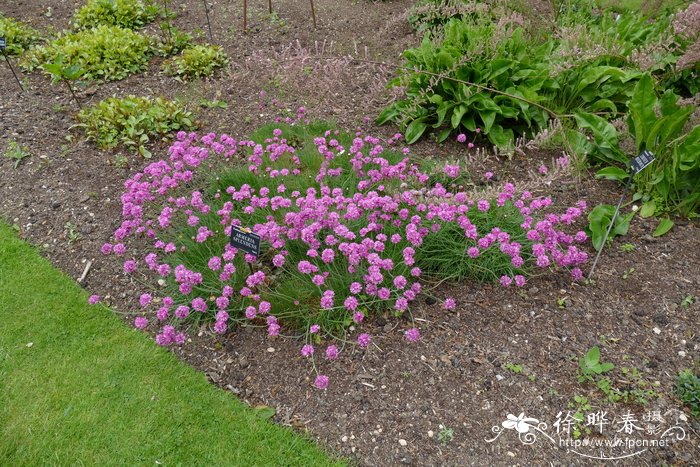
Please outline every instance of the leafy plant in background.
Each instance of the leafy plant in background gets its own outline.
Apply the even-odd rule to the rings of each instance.
[[[16,169],[24,159],[30,157],[31,155],[27,146],[22,146],[14,140],[10,140],[7,145],[6,150],[3,155],[5,157],[14,161],[14,168]]]
[[[614,369],[614,365],[608,362],[604,363],[600,360],[601,355],[599,346],[594,346],[582,357],[579,360],[579,377],[578,375],[579,382],[593,381],[595,376],[606,373]]]
[[[138,97],[132,95],[122,98],[112,97],[99,102],[95,105],[80,111],[77,118],[80,123],[75,126],[84,129],[89,139],[93,140],[103,149],[115,148],[120,144],[138,152],[142,156],[148,158],[152,155],[145,145],[154,138],[166,139],[173,132],[184,130],[190,130],[196,128],[193,114],[176,102],[167,100],[161,97],[153,99],[148,97]]]
[[[42,69],[51,75],[53,85],[54,84],[64,80],[70,92],[78,107],[83,108],[75,93],[71,82],[78,80],[82,76],[84,75],[84,71],[80,65],[65,65],[63,56],[59,55],[53,63],[43,64]]]
[[[685,216],[696,216],[700,209],[700,126],[696,125],[687,132],[685,128],[695,107],[677,105],[678,97],[667,89],[659,99],[656,94],[653,79],[649,74],[645,74],[636,85],[628,107],[627,124],[631,136],[634,140],[637,153],[628,157],[620,147],[618,132],[612,124],[595,115],[583,112],[576,112],[576,120],[580,128],[591,131],[594,142],[587,141],[583,136],[572,134],[574,150],[587,155],[592,161],[610,166],[598,171],[598,176],[621,181],[627,180],[630,159],[643,150],[650,150],[657,158],[650,166],[634,176],[635,188],[639,195],[649,197],[642,209],[648,215],[669,212]]]
[[[395,102],[385,109],[378,118],[378,124],[394,121],[404,126],[408,144],[415,142],[430,128],[440,131],[437,141],[444,141],[451,133],[464,131],[475,132],[478,128],[496,146],[507,147],[512,145],[515,137],[546,127],[549,114],[540,104],[546,103],[545,95],[553,93],[557,84],[550,78],[546,58],[550,55],[552,45],[548,43],[538,45],[528,41],[523,29],[512,24],[497,27],[488,19],[480,17],[476,19],[450,20],[445,27],[444,39],[436,44],[426,37],[419,48],[408,50],[403,54],[409,68],[428,71],[434,75],[407,70],[390,85],[406,85],[406,99]],[[438,77],[433,74],[441,74],[464,82]]]
[[[589,224],[587,230],[593,245],[596,250],[600,250],[604,247],[603,243],[606,234],[610,226],[616,207],[608,204],[602,204],[597,206],[589,212],[588,216]],[[615,225],[610,231],[608,240],[612,240],[616,236],[624,236],[628,232],[631,220],[637,212],[632,211],[627,214],[618,213],[615,219]]]
[[[150,40],[147,36],[115,26],[102,25],[95,28],[74,33],[63,35],[46,45],[34,47],[26,53],[21,63],[25,69],[32,70],[45,64],[55,63],[61,57],[66,66],[79,66],[84,72],[83,78],[87,80],[120,80],[131,74],[146,70],[152,51]]]
[[[688,407],[693,415],[700,418],[700,378],[691,369],[687,369],[680,372],[676,381],[675,391],[682,403]]]
[[[101,25],[118,26],[127,29],[137,29],[143,27],[155,19],[158,12],[158,7],[149,2],[144,3],[140,0],[88,0],[87,4],[81,7],[75,14],[72,21],[73,25],[78,29],[90,29]]]
[[[408,21],[412,28],[419,34],[429,33],[434,37],[440,34],[447,23],[452,19],[460,19],[469,17],[473,17],[477,14],[486,14],[489,10],[489,6],[485,3],[467,0],[421,0],[412,7],[409,13]]]
[[[181,55],[165,61],[162,67],[163,73],[173,76],[183,80],[189,80],[211,76],[216,68],[220,68],[228,64],[228,59],[224,51],[220,46],[208,45],[194,45],[183,50]]]
[[[0,12],[0,37],[4,37],[6,41],[6,47],[5,52],[9,55],[19,55],[32,45],[38,42],[41,38],[39,32],[27,25],[11,18],[6,17]]]
[[[162,24],[160,24],[161,34],[156,41],[155,49],[158,56],[169,57],[179,53],[190,46],[193,38],[191,34],[183,31],[173,26]]]

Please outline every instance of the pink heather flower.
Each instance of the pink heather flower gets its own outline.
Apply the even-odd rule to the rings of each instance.
[[[229,303],[229,298],[226,296],[221,296],[216,298],[215,302],[218,309],[225,309],[228,307]]]
[[[124,262],[123,267],[125,272],[130,274],[131,273],[135,272],[137,269],[137,265],[136,261],[132,260],[128,260]]]
[[[488,201],[482,199],[477,202],[477,207],[479,211],[484,212],[489,210],[490,206]]]
[[[407,280],[404,276],[400,275],[396,277],[395,277],[393,281],[394,286],[399,290],[404,288],[407,284]]]
[[[452,178],[456,178],[459,176],[460,172],[460,167],[457,165],[445,165],[444,169],[444,173],[449,177]]]
[[[272,323],[268,324],[268,335],[271,337],[278,336],[280,332],[280,325],[276,323]]]
[[[363,321],[364,317],[364,316],[363,312],[359,311],[358,311],[353,314],[353,320],[355,323],[359,323]]]
[[[320,325],[316,324],[314,324],[310,326],[309,331],[312,334],[318,333],[320,330]]]
[[[539,173],[543,175],[545,175],[548,173],[548,169],[546,165],[542,164],[538,169]]]
[[[417,267],[415,267],[411,269],[410,273],[412,277],[419,277],[421,274],[421,269]]]
[[[479,255],[480,251],[478,247],[469,247],[467,251],[469,257],[472,258],[477,258]]]
[[[88,302],[90,305],[94,305],[101,301],[101,297],[98,295],[94,294],[89,297]]]
[[[285,262],[285,258],[282,254],[278,254],[274,256],[272,261],[274,266],[279,268],[283,266]]]
[[[112,252],[113,248],[113,247],[110,243],[106,243],[102,245],[101,249],[101,253],[104,255],[108,255]]]
[[[459,143],[463,143],[466,142],[467,138],[465,134],[461,133],[457,136],[457,140]]]
[[[191,304],[193,309],[200,312],[206,312],[207,308],[207,304],[206,304],[205,300],[200,297],[196,297],[198,298],[193,299]]]
[[[301,355],[304,357],[310,357],[314,352],[314,348],[311,344],[306,344],[302,347],[301,351]]]
[[[258,308],[258,312],[261,314],[266,314],[270,312],[271,310],[271,306],[270,302],[266,301],[261,301],[259,304]]]
[[[456,307],[456,303],[454,299],[452,298],[447,298],[443,303],[443,308],[446,310],[454,310]]]
[[[525,285],[526,283],[526,278],[522,275],[515,275],[514,278],[516,286],[521,287]]]
[[[163,297],[162,301],[164,306],[169,307],[173,305],[174,304],[174,300],[172,297],[168,296],[164,297]]]
[[[208,262],[208,268],[212,270],[212,271],[216,271],[220,270],[222,264],[221,259],[221,258],[217,256],[213,256]]]
[[[189,307],[183,305],[176,307],[175,313],[174,313],[176,317],[180,319],[184,319],[188,317],[190,312],[190,311]]]
[[[124,244],[120,243],[114,245],[112,251],[117,255],[121,255],[125,254],[126,250],[126,248]]]
[[[312,283],[317,286],[321,286],[325,282],[325,278],[323,275],[317,274],[315,275],[314,275],[312,279]]]
[[[147,318],[143,317],[136,317],[134,321],[134,326],[139,329],[143,329],[147,327],[148,323],[148,322]]]
[[[484,177],[486,180],[490,180],[492,179],[494,175],[493,172],[488,171],[484,173]]]
[[[329,380],[328,376],[324,375],[318,375],[315,380],[314,385],[315,387],[319,389],[324,390],[329,386]]]
[[[357,294],[361,292],[362,290],[362,286],[361,284],[357,282],[353,282],[350,286],[350,292],[354,294]]]
[[[576,281],[580,281],[583,280],[584,277],[582,272],[580,268],[577,267],[571,270],[571,274],[572,278]]]
[[[324,249],[321,255],[321,258],[323,262],[327,264],[333,262],[335,255],[335,253],[333,249],[327,248],[329,249]]]
[[[418,329],[416,328],[412,328],[407,330],[406,330],[404,334],[405,338],[410,342],[415,342],[419,340],[420,338],[420,333]]]
[[[511,277],[504,275],[499,279],[500,284],[505,287],[506,287],[510,286],[513,282],[513,280]]]
[[[370,335],[366,333],[363,333],[358,336],[357,341],[360,346],[361,347],[366,348],[370,343],[372,339]]]
[[[245,315],[247,319],[254,319],[257,315],[257,309],[253,306],[248,306],[245,311]]]
[[[337,346],[335,345],[331,345],[327,347],[326,351],[326,355],[327,359],[332,360],[334,360],[338,358],[339,354],[339,350]]]
[[[145,307],[149,305],[151,303],[152,299],[152,298],[151,294],[145,293],[141,295],[139,299],[139,303],[141,307]]]

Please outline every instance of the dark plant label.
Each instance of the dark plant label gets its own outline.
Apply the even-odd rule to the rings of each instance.
[[[655,160],[655,155],[646,149],[631,161],[630,167],[632,176],[640,172]]]
[[[6,48],[6,41],[4,37],[0,37],[0,50],[5,50]]]
[[[260,254],[260,248],[261,240],[260,236],[247,229],[241,228],[236,226],[232,226],[230,242],[231,246],[250,254],[255,255],[257,258]]]

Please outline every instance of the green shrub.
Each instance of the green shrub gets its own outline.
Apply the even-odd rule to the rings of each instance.
[[[40,35],[37,31],[21,22],[15,20],[4,16],[0,13],[0,37],[6,38],[6,53],[9,55],[19,55],[27,49],[33,44],[40,40]]]
[[[444,38],[440,43],[434,43],[426,36],[419,48],[407,50],[403,53],[409,67],[443,75],[484,87],[479,87],[418,72],[407,71],[391,84],[406,86],[406,99],[396,102],[383,111],[377,120],[380,124],[392,120],[405,126],[407,143],[414,143],[429,128],[441,130],[438,141],[445,140],[454,130],[474,132],[479,128],[495,146],[504,147],[512,145],[515,137],[544,127],[549,117],[548,112],[537,105],[547,103],[547,96],[555,92],[556,84],[550,76],[547,59],[551,54],[552,43],[534,44],[528,40],[522,28],[510,25],[499,28],[489,19],[482,18],[477,20],[450,20],[445,27]]]
[[[135,29],[140,28],[153,21],[158,12],[158,8],[152,5],[150,2],[144,3],[140,0],[88,0],[87,4],[80,8],[75,14],[72,21],[74,26],[78,29],[88,29],[102,25],[117,26],[128,29]]]
[[[574,149],[581,154],[586,154],[594,162],[610,166],[599,171],[597,176],[625,182],[629,176],[627,171],[632,157],[645,149],[652,152],[656,159],[650,166],[634,176],[635,189],[647,201],[642,210],[651,214],[670,211],[685,216],[690,216],[700,212],[700,125],[697,125],[688,132],[684,130],[695,108],[691,106],[677,106],[678,96],[668,89],[659,99],[654,88],[654,80],[649,74],[645,74],[636,85],[629,107],[627,122],[631,137],[634,141],[636,153],[629,156],[620,147],[620,136],[614,126],[601,117],[583,112],[576,112],[576,120],[580,128],[591,131],[595,140],[591,142],[578,133],[571,133]]]
[[[179,53],[191,45],[192,39],[192,35],[173,26],[162,24],[160,25],[161,33],[157,39],[155,48],[156,50],[156,54],[164,57],[168,57]]]
[[[220,68],[228,64],[228,59],[224,51],[220,46],[205,45],[196,45],[183,50],[181,55],[168,60],[163,65],[163,72],[168,75],[175,76],[180,79],[184,80],[188,80],[211,76],[216,68]]]
[[[61,36],[45,46],[34,47],[26,55],[22,64],[27,70],[32,70],[44,64],[56,62],[59,57],[63,57],[63,61],[67,66],[78,65],[85,71],[83,78],[89,80],[117,80],[122,79],[131,74],[146,70],[152,50],[149,37],[117,26],[107,26],[103,25],[95,28]]]
[[[700,378],[690,370],[688,369],[680,372],[678,376],[675,389],[678,396],[683,403],[685,405],[690,408],[692,414],[697,417],[700,417]]]
[[[410,25],[419,35],[428,32],[435,35],[441,31],[450,19],[460,19],[472,16],[478,13],[485,13],[489,8],[487,4],[473,1],[463,0],[421,0],[411,8],[408,19]]]
[[[151,155],[144,145],[154,137],[165,139],[173,132],[181,130],[190,130],[196,128],[193,114],[182,107],[179,103],[159,97],[154,99],[130,95],[122,99],[114,97],[106,99],[93,106],[80,111],[77,118],[80,123],[76,126],[84,128],[88,138],[95,141],[102,149],[109,149],[114,148],[121,144],[147,158]]]

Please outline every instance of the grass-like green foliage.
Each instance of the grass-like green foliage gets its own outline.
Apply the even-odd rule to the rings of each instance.
[[[220,68],[228,64],[228,57],[220,46],[210,45],[195,45],[184,49],[180,55],[168,60],[164,62],[162,69],[165,74],[173,76],[183,80],[191,80],[211,76],[217,68]]]
[[[22,146],[14,140],[10,140],[7,145],[6,151],[3,154],[3,156],[14,161],[14,168],[18,167],[24,159],[30,157],[31,155],[27,146]]]
[[[650,151],[657,157],[654,162],[634,177],[635,190],[647,200],[642,210],[651,214],[670,211],[685,216],[689,216],[700,213],[700,125],[694,126],[688,133],[684,129],[695,109],[691,106],[681,106],[677,104],[678,96],[668,90],[658,97],[654,85],[654,79],[647,73],[637,84],[629,104],[627,123],[631,137],[634,141],[637,153],[645,149]],[[598,172],[598,176],[625,182],[629,176],[627,171],[631,158],[638,154],[627,155],[620,147],[621,136],[614,126],[601,117],[578,111],[576,118],[579,127],[592,133],[594,140],[589,142],[582,134],[572,133],[573,148],[577,151],[590,157],[593,162],[610,165]]]
[[[243,405],[230,394],[212,387],[203,376],[185,365],[141,334],[129,328],[104,307],[88,307],[85,293],[72,281],[51,266],[30,247],[19,240],[5,224],[0,223],[0,305],[3,313],[0,347],[0,464],[5,465],[280,465],[328,465],[334,463],[310,442],[263,419],[262,414]]]
[[[32,45],[39,41],[41,37],[38,31],[23,23],[13,19],[4,16],[0,12],[0,37],[5,37],[7,46],[5,52],[9,55],[19,55]]]
[[[484,13],[489,10],[489,6],[485,3],[466,0],[421,0],[411,8],[408,19],[410,25],[419,35],[428,32],[433,36],[440,33],[450,19],[460,19],[473,16],[478,13]]]
[[[700,377],[689,369],[680,372],[677,379],[675,391],[682,402],[690,409],[692,414],[697,417],[700,417]]]
[[[89,139],[94,140],[101,149],[112,149],[121,144],[147,158],[151,155],[144,145],[154,138],[167,139],[171,133],[183,130],[191,130],[196,128],[195,116],[178,102],[165,99],[161,97],[152,98],[129,95],[123,98],[114,97],[103,100],[96,104],[79,112],[77,118],[80,123],[76,126],[84,129]]]
[[[142,34],[115,26],[102,25],[95,28],[63,35],[46,45],[32,48],[26,55],[22,63],[26,69],[31,70],[47,63],[55,63],[61,56],[66,66],[77,65],[85,72],[82,79],[91,80],[102,80],[107,81],[123,79],[129,75],[143,71],[147,68],[149,59],[153,52],[149,38]]]
[[[156,54],[164,57],[168,57],[179,53],[183,50],[190,46],[193,38],[191,34],[183,31],[175,27],[168,24],[160,24],[161,33],[158,37],[155,46]]]
[[[140,0],[88,0],[87,4],[81,7],[75,14],[72,21],[73,25],[78,29],[88,29],[102,25],[117,26],[128,29],[137,29],[146,25],[154,20],[158,12],[158,8],[150,2],[145,3]]]

